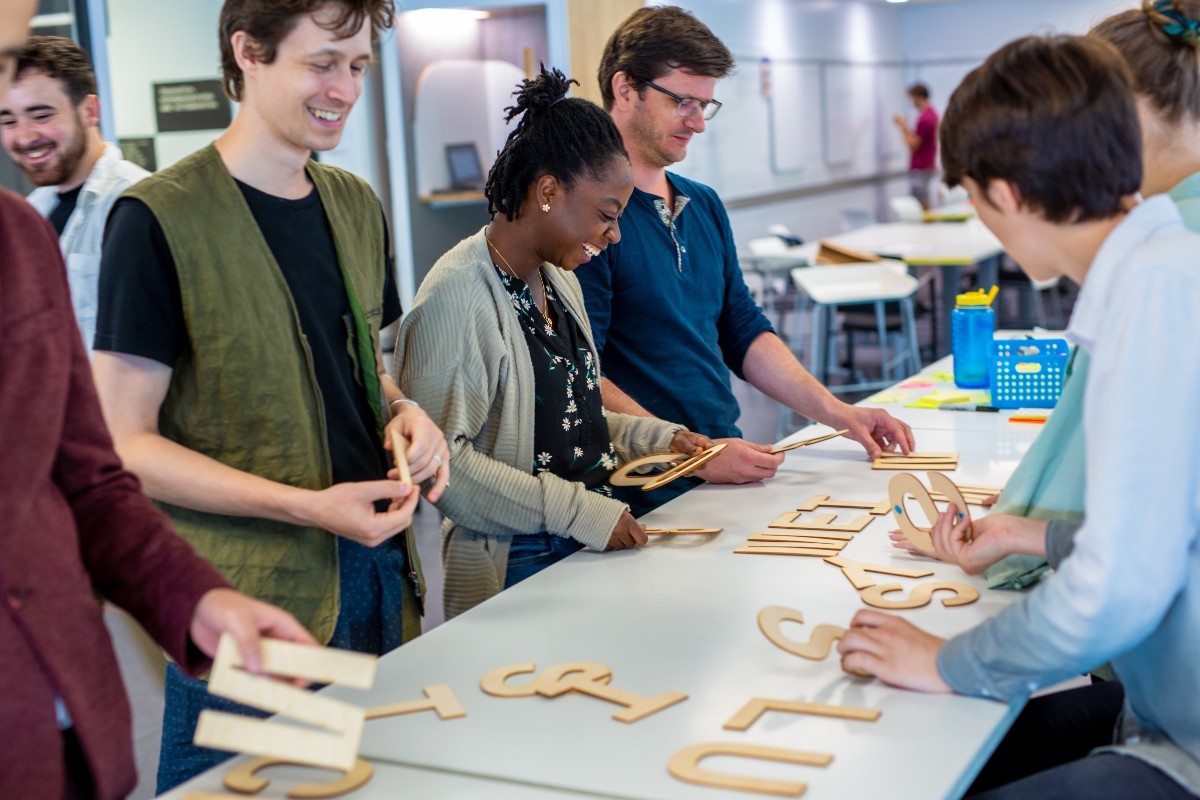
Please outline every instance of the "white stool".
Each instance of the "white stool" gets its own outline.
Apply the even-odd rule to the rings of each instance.
[[[809,370],[815,376],[820,376],[823,383],[828,383],[829,321],[839,306],[874,304],[881,351],[882,378],[878,381],[866,381],[829,388],[833,392],[869,391],[893,384],[893,363],[907,362],[907,367],[899,375],[918,373],[921,367],[915,322],[913,297],[919,285],[917,279],[911,276],[902,261],[799,268],[792,270],[792,279],[813,302]],[[897,301],[901,310],[901,334],[906,350],[905,355],[889,359],[887,351],[888,339],[884,304],[889,301]]]

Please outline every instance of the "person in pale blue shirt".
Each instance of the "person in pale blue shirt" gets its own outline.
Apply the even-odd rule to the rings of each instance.
[[[1154,2],[1113,15],[1096,25],[1089,34],[1107,41],[1121,53],[1132,74],[1139,119],[1143,137],[1141,194],[1146,197],[1164,193],[1172,197],[1188,229],[1200,232],[1200,54],[1200,37],[1190,28],[1186,11],[1200,16],[1200,1],[1161,5]],[[1068,376],[1055,411],[1005,486],[992,512],[1045,520],[1082,520],[1086,471],[1083,425],[1083,398],[1091,358],[1076,347],[1067,368]],[[1034,584],[1047,568],[1045,555],[1010,554],[986,570],[989,586],[996,588],[1022,588]]]
[[[942,128],[943,164],[949,183],[965,185],[981,218],[1033,279],[1065,275],[1083,287],[1067,335],[1092,358],[1085,389],[1084,428],[1088,469],[1082,527],[1006,516],[972,524],[951,506],[932,528],[936,547],[962,564],[991,541],[1040,538],[1056,573],[1027,598],[947,642],[893,615],[859,611],[839,645],[845,670],[868,672],[890,685],[930,692],[954,692],[1011,702],[1110,660],[1119,680],[1059,694],[1041,716],[1025,714],[972,789],[988,799],[1027,797],[1192,797],[1200,786],[1200,503],[1200,431],[1194,423],[1193,398],[1200,393],[1200,343],[1193,321],[1200,305],[1200,235],[1187,230],[1177,207],[1164,195],[1137,203],[1142,176],[1140,132],[1129,71],[1114,48],[1097,37],[1029,37],[1003,47],[966,78],[949,102]]]
[[[17,55],[12,87],[0,103],[0,141],[10,158],[36,188],[27,198],[30,204],[55,227],[66,264],[73,308],[90,358],[96,330],[101,249],[106,219],[119,195],[151,173],[123,159],[119,149],[101,139],[100,110],[95,74],[86,54],[77,44],[63,37],[33,36]]]

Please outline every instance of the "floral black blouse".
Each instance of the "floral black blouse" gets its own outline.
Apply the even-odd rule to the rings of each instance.
[[[598,365],[577,322],[555,294],[549,282],[545,283],[546,301],[557,324],[552,329],[535,305],[528,286],[493,264],[502,283],[509,295],[525,336],[535,378],[536,401],[535,406],[534,472],[549,472],[561,478],[582,483],[590,490],[612,497],[607,480],[618,464],[603,410]]]

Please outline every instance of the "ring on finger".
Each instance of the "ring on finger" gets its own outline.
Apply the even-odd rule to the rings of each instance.
[[[432,455],[432,460],[436,463],[439,468],[442,465],[443,461],[440,455]]]

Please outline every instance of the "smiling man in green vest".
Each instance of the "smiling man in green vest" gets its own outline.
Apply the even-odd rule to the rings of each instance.
[[[319,164],[309,155],[334,148],[361,90],[379,33],[394,21],[392,0],[226,0],[220,19],[222,70],[227,94],[241,103],[236,118],[216,142],[136,186],[119,201],[110,217],[102,262],[94,373],[118,452],[183,534],[241,590],[290,610],[322,643],[367,652],[384,653],[419,633],[420,572],[409,526],[419,496],[413,487],[390,479],[384,445],[394,428],[412,443],[407,451],[414,483],[432,480],[429,497],[436,501],[448,481],[448,453],[443,436],[423,411],[404,397],[383,370],[378,331],[400,316],[380,202],[365,182],[344,171]],[[190,744],[199,711],[223,705],[173,666],[169,669],[158,787],[161,792],[227,757]]]

